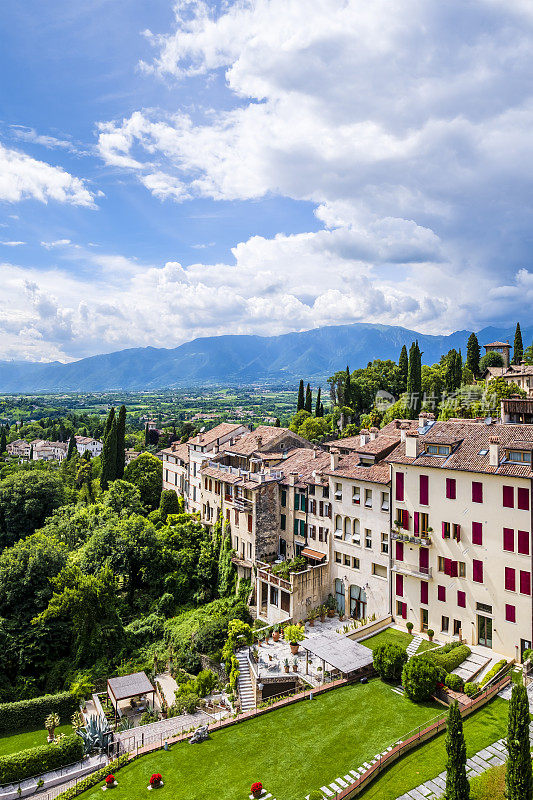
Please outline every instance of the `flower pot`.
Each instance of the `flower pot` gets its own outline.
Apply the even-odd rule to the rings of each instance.
[[[327,615],[329,618],[333,618],[335,615],[335,611],[332,609],[328,609],[327,614]]]
[[[292,654],[295,655],[298,653],[299,649],[299,644],[297,643],[292,643],[291,641],[290,645],[290,649]]]
[[[321,623],[323,623],[325,620],[325,616],[326,615],[322,614],[321,613],[320,618]]]
[[[278,632],[274,632],[272,635],[273,640],[274,642],[278,642],[280,638],[280,633]]]
[[[297,665],[293,665],[293,672],[297,672],[298,671],[298,667]]]
[[[253,796],[255,798],[260,798],[262,795],[262,790],[260,790],[255,792],[254,791]]]
[[[309,622],[310,627],[314,627],[314,619],[310,619]]]
[[[284,669],[285,673],[289,673],[290,668],[289,666],[285,666]]]

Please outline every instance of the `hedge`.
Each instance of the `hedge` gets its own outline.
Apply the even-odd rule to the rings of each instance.
[[[494,665],[484,677],[479,684],[479,688],[481,688],[495,676],[507,663],[507,659],[502,659]]]
[[[72,764],[82,759],[84,752],[83,742],[80,736],[74,734],[63,737],[56,743],[52,743],[24,750],[0,757],[0,785],[16,783],[30,777],[36,777],[46,772]]]
[[[19,730],[27,730],[43,728],[45,719],[50,713],[57,713],[62,723],[69,722],[73,713],[78,709],[79,703],[69,691],[56,694],[46,695],[35,698],[9,703],[0,704],[0,733],[13,733]]]
[[[435,650],[427,650],[418,657],[423,658],[431,661],[439,668],[447,673],[451,673],[455,669],[471,654],[471,650],[467,645],[454,642],[446,645],[442,648]]]
[[[127,753],[122,755],[117,759],[111,762],[106,766],[90,774],[81,780],[77,782],[76,786],[66,790],[57,797],[56,800],[71,800],[80,794],[101,782],[103,782],[108,775],[116,773],[121,768],[133,760]]]

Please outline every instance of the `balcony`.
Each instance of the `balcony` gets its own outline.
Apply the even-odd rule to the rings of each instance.
[[[403,542],[427,547],[431,546],[432,542],[431,535],[428,533],[422,533],[416,536],[406,531],[405,532],[399,531],[392,531],[391,536],[393,540],[403,541]]]
[[[392,571],[408,576],[412,576],[424,579],[432,579],[432,567],[422,567],[418,565],[408,564],[410,563],[394,560],[392,566]]]

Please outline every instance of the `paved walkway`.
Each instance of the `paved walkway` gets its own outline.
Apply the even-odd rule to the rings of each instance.
[[[167,671],[156,676],[156,680],[160,685],[165,699],[169,707],[173,706],[176,700],[175,692],[178,688],[178,684],[172,676],[170,672]]]

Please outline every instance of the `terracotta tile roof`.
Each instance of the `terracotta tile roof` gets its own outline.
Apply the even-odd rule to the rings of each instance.
[[[246,434],[231,446],[225,444],[224,448],[227,452],[243,456],[251,456],[252,454],[274,445],[278,440],[288,436],[296,440],[305,441],[299,437],[287,428],[268,426],[258,426],[254,431]]]
[[[242,423],[232,424],[234,423],[221,423],[210,430],[206,432],[199,434],[188,441],[188,444],[199,445],[205,446],[214,443],[218,439],[228,435],[242,427]]]
[[[520,443],[533,443],[533,425],[499,423],[487,425],[483,422],[467,420],[459,421],[438,421],[424,434],[418,437],[419,455],[414,458],[405,456],[405,443],[400,443],[394,451],[387,457],[386,461],[398,464],[414,464],[421,467],[429,467],[486,474],[505,475],[530,478],[532,474],[532,465],[527,463],[504,462],[506,448],[522,449]],[[424,445],[431,444],[452,444],[452,450],[449,456],[433,456],[423,452]],[[491,466],[489,455],[491,437],[498,437],[500,448],[500,462],[498,466]],[[486,450],[486,455],[479,454]]]
[[[492,347],[496,346],[505,347],[510,347],[510,346],[509,342],[504,342],[496,341],[482,346],[487,347]]]
[[[313,472],[320,472],[324,474],[329,467],[331,459],[330,454],[324,451],[305,448],[298,448],[289,452],[288,456],[276,467],[283,472],[282,484],[288,484],[290,473],[297,473],[296,482],[298,483],[315,482]]]
[[[352,461],[341,462],[335,471],[327,470],[325,474],[335,477],[344,477],[372,483],[388,484],[390,480],[390,465],[383,461],[367,466],[361,466],[357,456],[347,456],[346,458]]]
[[[189,451],[187,443],[179,444],[181,443],[175,443],[168,448],[161,451],[163,454],[173,456],[178,458],[186,463],[190,462],[189,461]]]
[[[400,440],[401,436],[400,426],[405,423],[410,430],[418,430],[418,420],[394,420],[382,428],[377,434],[376,438],[368,440],[365,444],[361,444],[361,435],[343,438],[328,443],[329,448],[336,447],[342,450],[348,450],[363,454],[373,455],[376,459],[382,457],[390,452]]]

